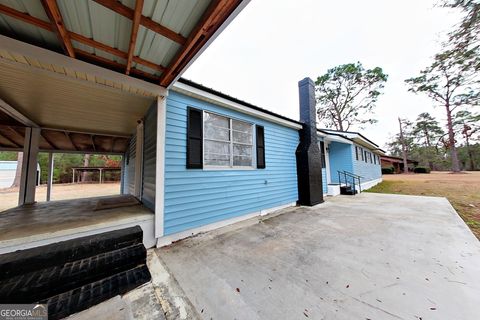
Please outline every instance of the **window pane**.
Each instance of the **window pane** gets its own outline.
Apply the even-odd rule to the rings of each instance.
[[[230,166],[230,143],[226,142],[220,142],[205,140],[204,143],[204,161],[205,165]]]
[[[225,117],[220,116],[208,113],[204,113],[204,137],[207,139],[226,141],[230,141],[229,119]]]
[[[252,125],[248,123],[241,121],[236,120],[232,120],[233,138],[233,142],[243,143],[245,144],[249,144],[251,145],[253,140],[252,133]]]
[[[233,144],[233,165],[236,166],[251,166],[252,164],[252,146]]]

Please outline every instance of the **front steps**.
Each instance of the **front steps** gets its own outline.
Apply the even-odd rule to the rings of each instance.
[[[58,243],[0,255],[0,303],[41,303],[48,304],[49,319],[59,319],[80,311],[120,294],[123,294],[151,280],[150,273],[146,265],[146,250],[142,243],[143,233],[140,226],[113,231],[91,236],[74,239]]]
[[[358,190],[354,190],[352,186],[348,185],[344,185],[340,186],[340,194],[345,195],[354,195],[358,193]]]

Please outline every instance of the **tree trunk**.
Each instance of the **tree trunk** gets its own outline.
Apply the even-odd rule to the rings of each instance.
[[[458,157],[455,140],[455,133],[454,135],[452,116],[450,108],[448,101],[445,106],[446,107],[447,117],[447,124],[449,140],[449,144],[451,155],[452,162],[452,166],[451,170],[454,172],[460,172],[460,169]]]
[[[88,171],[83,171],[82,174],[82,182],[86,182],[91,180],[91,178]],[[92,155],[88,154],[85,154],[84,157],[83,162],[83,166],[85,167],[89,167],[90,157]]]
[[[476,169],[475,163],[473,157],[473,153],[470,147],[469,140],[469,136],[467,135],[465,135],[466,141],[467,152],[468,154],[470,165],[470,169],[471,171],[475,171]]]
[[[400,138],[402,146],[402,150],[404,169],[404,173],[408,173],[408,167],[407,152],[406,143],[404,139],[402,125],[400,117],[398,118],[400,129]]]
[[[17,155],[17,164],[15,176],[14,180],[11,186],[12,188],[15,187],[19,187],[20,185],[22,169],[23,159],[23,152],[18,152]]]

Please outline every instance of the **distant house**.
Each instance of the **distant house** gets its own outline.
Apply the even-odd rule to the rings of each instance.
[[[331,130],[329,129],[318,129],[318,137],[320,141],[320,147],[322,151],[322,165],[324,189],[324,194],[331,195],[336,195],[340,193],[339,184],[344,183],[345,179],[352,182],[352,177],[357,176],[357,188],[367,189],[377,184],[382,181],[380,158],[384,155],[384,151],[380,149],[378,145],[373,142],[360,133],[356,132]]]
[[[382,168],[386,168],[393,167],[395,173],[400,173],[404,171],[404,167],[403,158],[399,157],[392,156],[382,155],[380,159]],[[409,167],[409,170],[411,170],[415,167],[418,166],[418,161],[417,161],[409,159],[408,158],[407,163]]]

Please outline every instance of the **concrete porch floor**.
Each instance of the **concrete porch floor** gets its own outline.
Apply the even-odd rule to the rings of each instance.
[[[246,223],[181,241],[170,246],[154,250],[164,267],[180,286],[200,317],[206,319],[422,319],[478,319],[478,307],[480,303],[480,242],[476,239],[445,198],[373,194],[363,193],[355,197],[343,196],[328,199],[325,203],[312,208],[292,208],[283,210],[283,214],[257,222],[256,218]]]
[[[126,196],[110,196],[46,202],[14,208],[0,212],[0,253],[3,253],[49,243],[61,241],[71,238],[96,233],[95,229],[106,231],[110,229],[115,229],[117,225],[134,225],[139,224],[143,228],[146,221],[152,224],[152,238],[153,236],[153,224],[154,214],[141,204],[100,210],[95,210],[98,201],[120,202],[125,200]]]

